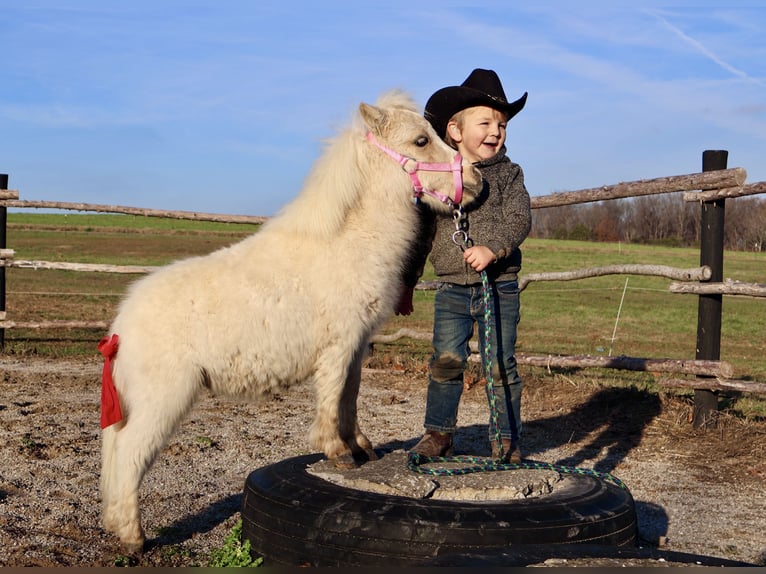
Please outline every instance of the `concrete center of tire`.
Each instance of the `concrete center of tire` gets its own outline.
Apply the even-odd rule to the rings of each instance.
[[[403,449],[386,454],[376,461],[370,461],[355,469],[343,470],[336,468],[331,461],[324,459],[306,467],[306,471],[314,476],[343,487],[375,493],[421,499],[474,501],[507,500],[530,498],[549,494],[565,482],[557,471],[549,470],[522,469],[506,471],[483,472],[453,476],[436,476],[416,473],[407,468],[407,454]],[[466,463],[435,463],[427,466],[438,468],[463,468]]]

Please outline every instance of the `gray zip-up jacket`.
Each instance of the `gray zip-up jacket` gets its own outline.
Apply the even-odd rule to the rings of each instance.
[[[520,166],[509,159],[504,146],[496,156],[473,164],[480,169],[485,182],[484,190],[476,202],[466,208],[461,226],[466,232],[474,245],[488,246],[498,258],[487,269],[488,278],[492,281],[505,281],[516,280],[522,263],[521,244],[529,233],[531,226],[530,198],[525,186],[523,172]],[[463,285],[481,283],[481,276],[464,261],[462,250],[453,242],[452,237],[456,229],[453,219],[448,216],[436,216],[426,208],[421,208],[421,219],[423,226],[404,273],[404,281],[407,286],[414,286],[422,273],[428,251],[438,280]]]

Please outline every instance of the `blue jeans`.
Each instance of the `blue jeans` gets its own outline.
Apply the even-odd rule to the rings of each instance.
[[[485,310],[482,285],[460,285],[448,283],[440,283],[434,302],[433,354],[429,365],[430,370],[425,421],[424,425],[427,430],[453,433],[457,424],[458,408],[463,389],[463,374],[470,354],[469,343],[475,325],[477,325],[483,372],[486,378],[485,335]],[[522,428],[520,412],[522,381],[517,371],[515,348],[520,306],[518,283],[513,281],[490,284],[491,295],[490,300],[492,325],[491,341],[493,386],[499,418],[498,422],[502,438],[510,438],[514,445],[518,444]],[[490,441],[496,434],[490,415],[489,430]]]

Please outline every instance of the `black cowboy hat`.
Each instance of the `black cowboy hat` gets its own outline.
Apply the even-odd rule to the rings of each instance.
[[[432,125],[440,137],[444,137],[449,120],[456,113],[469,107],[480,106],[487,106],[506,113],[509,120],[524,108],[527,97],[527,91],[518,99],[512,102],[508,102],[498,75],[492,70],[474,69],[465,81],[459,86],[452,86],[440,89],[431,96],[426,104],[424,116]]]

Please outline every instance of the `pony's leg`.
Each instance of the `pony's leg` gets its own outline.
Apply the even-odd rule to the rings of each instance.
[[[362,364],[366,353],[367,343],[365,342],[356,352],[349,368],[339,405],[339,432],[341,437],[351,449],[353,455],[364,454],[368,460],[378,460],[377,455],[370,440],[364,435],[359,426],[357,412],[357,401],[361,382]]]
[[[149,392],[149,384],[135,377],[128,379],[131,387],[124,398],[127,414],[125,421],[104,429],[102,441],[102,467],[101,486],[104,527],[118,536],[124,549],[130,553],[141,552],[146,538],[141,523],[138,501],[139,486],[145,474],[184,416],[190,409],[200,389],[194,377],[167,374],[162,386],[154,386]]]
[[[101,475],[102,521],[105,529],[117,535],[124,550],[129,554],[139,553],[143,548],[145,536],[141,523],[138,502],[138,484],[131,488],[128,483],[134,481],[130,477],[133,464],[125,464],[120,460],[123,455],[120,445],[124,440],[125,433],[130,433],[133,425],[129,428],[127,423],[118,423],[102,430],[102,468]],[[136,481],[141,482],[139,477]]]
[[[310,431],[310,442],[313,447],[319,449],[331,460],[353,460],[352,450],[341,435],[341,416],[339,409],[349,373],[353,369],[354,351],[339,346],[335,346],[325,350],[317,360],[315,375],[316,403],[316,415]],[[351,414],[352,418],[356,419],[355,410]]]
[[[125,423],[106,428],[102,433],[102,465],[101,484],[103,523],[105,529],[117,535],[124,550],[130,554],[140,552],[143,548],[145,536],[141,523],[138,501],[138,489],[142,478],[151,461],[146,459],[153,456],[151,452],[131,452],[138,449],[130,445],[141,445],[140,439],[137,435],[138,424],[132,413]],[[147,450],[151,450],[151,444],[147,444]]]

